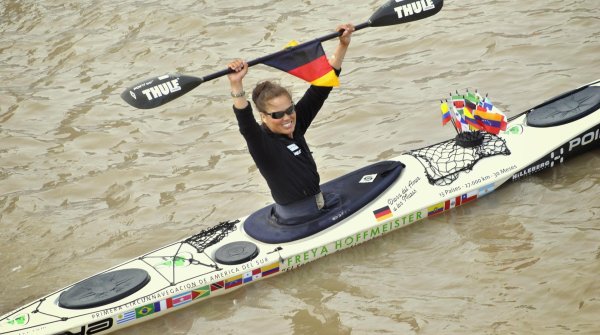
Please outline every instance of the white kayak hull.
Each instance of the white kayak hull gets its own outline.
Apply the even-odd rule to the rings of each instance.
[[[216,243],[200,249],[187,238],[158,249],[102,272],[94,277],[125,269],[139,269],[148,274],[148,279],[139,289],[116,300],[96,307],[65,308],[59,305],[61,294],[78,285],[77,283],[57,291],[6,314],[0,318],[0,334],[104,334],[154,318],[215,296],[225,294],[249,284],[291,270],[322,257],[362,243],[403,227],[477,199],[505,184],[559,164],[572,154],[600,147],[600,110],[595,110],[581,118],[557,126],[533,127],[527,124],[527,112],[515,117],[508,122],[507,131],[498,135],[511,153],[486,157],[478,161],[468,173],[460,172],[452,182],[433,185],[426,174],[424,165],[414,154],[406,153],[392,159],[404,163],[405,167],[397,181],[367,206],[338,223],[322,231],[299,240],[274,244],[258,241],[247,234],[244,228],[245,217],[235,221],[221,224],[215,233],[204,235]],[[258,255],[240,264],[221,264],[214,260],[217,249],[234,242],[249,242],[257,247]],[[597,81],[594,85],[600,87]]]

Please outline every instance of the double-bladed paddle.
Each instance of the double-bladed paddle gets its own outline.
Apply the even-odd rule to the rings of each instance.
[[[131,106],[142,109],[151,109],[167,103],[189,92],[204,82],[215,79],[233,72],[230,68],[202,77],[197,77],[178,74],[169,74],[149,79],[127,88],[120,96]],[[443,5],[443,0],[390,0],[382,6],[365,22],[355,26],[355,31],[368,27],[376,27],[400,24],[418,20],[429,17],[439,12]],[[317,41],[323,42],[340,36],[342,32],[334,32],[311,41],[303,43],[293,47],[287,48],[247,62],[252,66],[289,52],[294,52],[295,49]]]

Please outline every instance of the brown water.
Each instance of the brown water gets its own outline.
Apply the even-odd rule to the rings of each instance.
[[[268,190],[246,151],[232,114],[227,81],[223,78],[206,83],[187,95],[156,110],[135,110],[118,97],[125,87],[147,77],[173,72],[202,76],[222,69],[229,59],[240,56],[250,60],[278,50],[291,39],[304,41],[329,33],[338,22],[364,22],[383,1],[190,1],[0,0],[0,270],[0,314],[82,278],[227,219],[241,217],[271,201]],[[592,334],[600,333],[600,154],[597,149],[559,167],[502,188],[484,199],[277,277],[126,330],[118,334],[197,334],[201,333],[322,334]],[[600,78],[600,9],[597,0],[466,0],[446,2],[443,11],[430,19],[392,27],[370,28],[357,32],[343,68],[342,85],[332,95],[308,135],[324,181],[372,162],[452,137],[453,129],[441,127],[437,101],[451,90],[469,87],[485,91],[510,117],[561,92]],[[283,73],[258,65],[250,70],[248,85],[265,78],[279,78],[299,96],[307,84]],[[336,42],[325,42],[325,50],[331,52]]]

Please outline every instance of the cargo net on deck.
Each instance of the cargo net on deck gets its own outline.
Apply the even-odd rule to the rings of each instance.
[[[216,244],[225,238],[228,234],[236,229],[236,224],[240,222],[238,219],[234,221],[230,221],[222,222],[213,227],[204,230],[188,238],[184,242],[192,246],[196,249],[198,253],[202,253],[208,247]]]
[[[482,138],[481,144],[471,147],[463,147],[457,143],[457,138],[437,144],[408,152],[408,153],[416,158],[425,168],[427,177],[431,185],[444,186],[449,185],[458,178],[459,173],[472,170],[475,164],[483,158],[498,155],[510,155],[510,150],[507,148],[506,143],[503,139],[495,135],[487,133],[479,133]]]
[[[506,117],[491,101],[486,94],[485,98],[476,91],[472,92],[467,90],[465,94],[455,93],[450,93],[450,97],[441,100],[442,126],[451,123],[458,134],[454,139],[424,148],[408,152],[413,156],[425,167],[427,177],[431,185],[444,186],[449,185],[456,180],[461,172],[470,171],[478,161],[484,158],[501,154],[511,155],[505,141],[497,136],[501,131],[505,131],[507,126]]]

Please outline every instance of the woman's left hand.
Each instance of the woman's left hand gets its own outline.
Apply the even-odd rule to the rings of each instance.
[[[339,36],[340,44],[347,46],[350,44],[351,40],[351,36],[355,29],[354,25],[350,23],[345,23],[347,24],[342,24],[337,26],[336,31],[343,31],[341,35]]]

